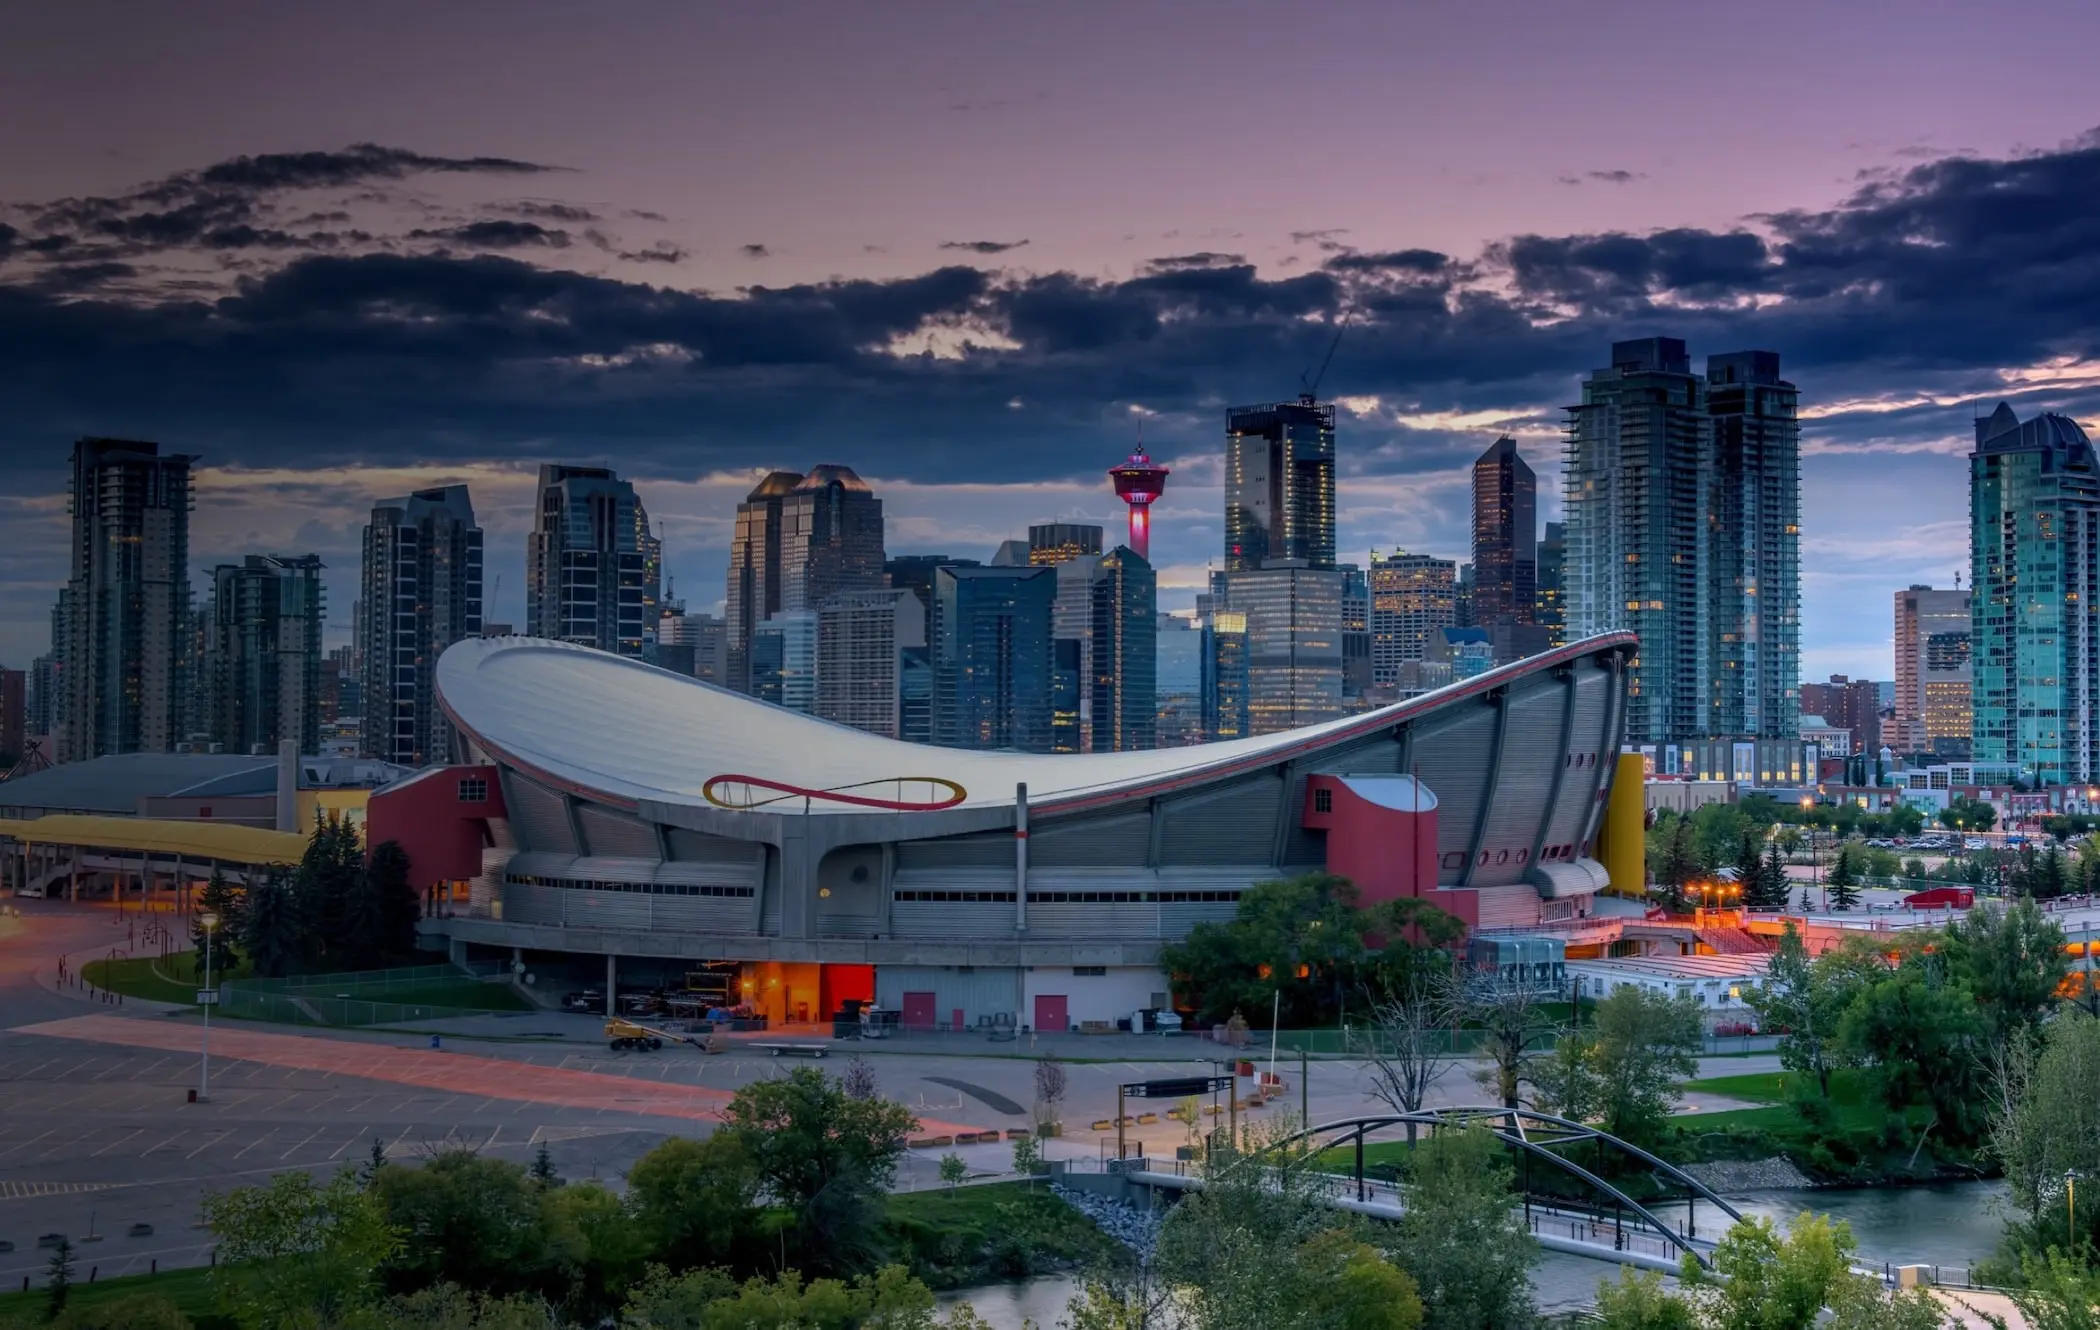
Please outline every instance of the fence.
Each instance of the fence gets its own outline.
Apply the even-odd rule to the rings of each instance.
[[[397,995],[437,985],[484,980],[502,972],[502,967],[482,967],[483,973],[451,964],[364,971],[249,979],[221,986],[218,1008],[223,1015],[284,1023],[341,1026],[397,1025],[480,1016],[513,1008],[479,1007],[388,1000],[389,993]]]

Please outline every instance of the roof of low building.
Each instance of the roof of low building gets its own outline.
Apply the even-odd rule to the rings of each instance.
[[[1763,974],[1769,966],[1770,955],[1758,953],[1646,956],[1567,960],[1568,968],[1589,974],[1690,981],[1755,977]]]
[[[211,860],[256,865],[297,863],[304,851],[308,837],[298,832],[282,832],[226,823],[83,815],[52,815],[0,825],[10,835],[28,844],[75,846],[163,855],[178,855],[201,862]]]
[[[217,795],[264,793],[275,790],[275,757],[223,754],[134,753],[106,756],[65,763],[0,783],[0,816],[9,816],[9,810],[58,810],[129,815],[136,812],[140,799],[176,795],[204,786]]]

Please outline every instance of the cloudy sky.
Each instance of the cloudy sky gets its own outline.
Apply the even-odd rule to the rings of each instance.
[[[1169,605],[1187,605],[1221,542],[1219,459],[1226,406],[1289,396],[1346,325],[1322,391],[1340,400],[1342,546],[1466,554],[1465,465],[1501,431],[1515,435],[1552,490],[1561,411],[1616,338],[1681,335],[1694,352],[1774,348],[1804,395],[1804,670],[1889,676],[1890,592],[1966,568],[1966,463],[1973,411],[1998,399],[2100,421],[2100,8],[2085,0],[1684,8],[1680,3],[1205,3],[632,5],[132,5],[83,0],[10,12],[0,71],[0,663],[44,651],[50,598],[65,575],[64,460],[79,434],[141,436],[203,458],[192,546],[198,571],[245,552],[320,553],[329,563],[339,641],[369,503],[420,485],[466,480],[489,536],[494,619],[522,620],[523,543],[537,461],[608,462],[636,480],[666,535],[668,569],[695,609],[719,601],[734,501],[764,469],[849,463],[885,497],[892,551],[982,555],[1033,520],[1119,517],[1103,475],[1139,432],[1174,472],[1153,533]]]

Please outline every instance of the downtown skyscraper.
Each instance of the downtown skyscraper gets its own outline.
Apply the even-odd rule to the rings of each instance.
[[[1903,754],[1928,753],[1945,759],[1969,756],[1973,727],[1972,608],[1970,591],[1914,585],[1894,594],[1894,701],[1893,734],[1885,737]]]
[[[654,541],[634,487],[607,468],[544,464],[539,467],[535,526],[527,541],[526,634],[589,646],[631,658],[642,658],[645,628],[653,628],[647,575]]]
[[[357,635],[362,674],[363,725],[360,742],[363,755],[414,767],[451,761],[451,728],[437,704],[434,680],[437,659],[452,642],[481,635],[483,616],[483,533],[476,521],[466,485],[424,489],[374,506],[363,536]]]
[[[1520,454],[1514,440],[1503,435],[1475,461],[1472,471],[1472,537],[1473,563],[1472,622],[1477,625],[1534,623],[1537,582],[1536,475]]]
[[[1987,419],[1977,421],[1971,465],[1971,654],[1974,682],[1972,758],[1979,763],[2010,765],[2038,785],[2087,784],[2100,778],[2100,587],[2100,466],[2086,433],[2070,418],[2048,412],[2023,421],[2002,401]]]
[[[782,609],[782,576],[781,557],[785,502],[804,478],[799,472],[771,471],[737,508],[725,599],[725,686],[741,692],[751,692],[751,641],[757,626]]]
[[[1295,560],[1314,570],[1332,569],[1336,562],[1335,451],[1335,408],[1306,395],[1295,401],[1236,408],[1227,414],[1224,570],[1229,573],[1259,569],[1268,560]]]
[[[1752,351],[1709,357],[1707,375],[1694,374],[1682,340],[1654,338],[1613,344],[1612,363],[1583,382],[1581,403],[1569,408],[1564,473],[1566,521],[1563,597],[1568,640],[1628,628],[1641,639],[1628,698],[1627,742],[1653,745],[1719,737],[1788,739],[1798,734],[1799,535],[1798,391],[1780,378],[1777,354]]]
[[[76,761],[109,754],[172,751],[181,740],[188,692],[186,636],[192,621],[188,570],[192,456],[161,453],[158,443],[86,437],[73,446],[69,496],[71,517],[70,576],[54,617],[55,683],[62,693],[55,711],[57,761]]]
[[[212,739],[226,753],[275,753],[281,740],[295,740],[301,754],[319,753],[325,598],[320,557],[311,554],[294,557],[248,555],[239,563],[215,567],[203,663],[208,716],[199,718]]]

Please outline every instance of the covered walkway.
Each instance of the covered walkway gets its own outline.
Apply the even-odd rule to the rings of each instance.
[[[308,837],[298,832],[282,832],[232,824],[57,813],[34,819],[0,820],[0,841],[7,845],[0,857],[0,877],[17,895],[80,898],[84,895],[151,901],[163,887],[182,900],[191,885],[217,871],[244,881],[266,867],[295,864],[304,851]]]

